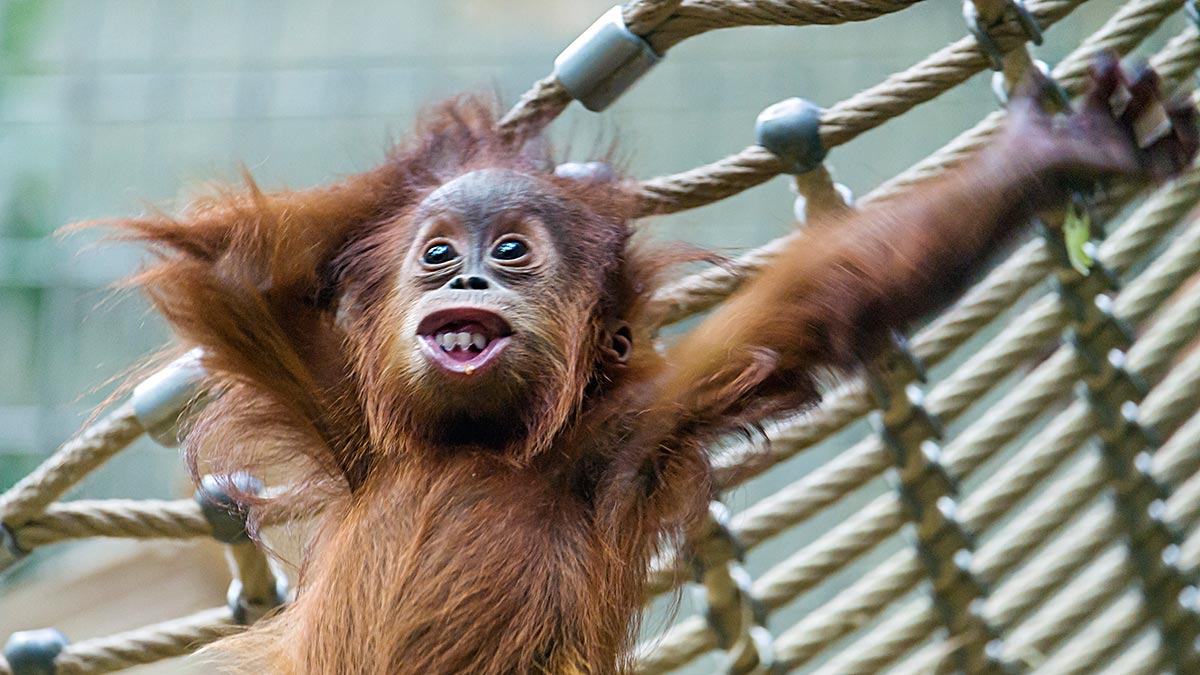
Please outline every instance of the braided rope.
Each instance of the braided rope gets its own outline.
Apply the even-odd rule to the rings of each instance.
[[[17,526],[41,513],[51,503],[63,495],[69,488],[135,440],[144,432],[135,417],[132,404],[127,403],[120,406],[65,444],[32,472],[0,496],[0,520],[11,527]]]
[[[1175,433],[1171,435],[1155,455],[1155,476],[1178,489],[1180,483],[1196,474],[1200,467],[1200,445],[1200,412],[1196,412],[1178,427]]]
[[[870,436],[789,486],[780,489],[733,517],[732,531],[748,549],[809,518],[880,475],[888,467],[888,459],[877,439]],[[1034,305],[929,392],[926,403],[930,411],[947,421],[953,420],[1021,364],[1036,356],[1066,326],[1067,318],[1061,299],[1049,295]],[[1032,394],[1028,400],[1007,410],[998,406],[987,424],[977,425],[947,449],[951,470],[962,476],[1017,433],[1051,401],[1065,393],[1079,374],[1078,364],[1064,354],[1050,360],[1049,381],[1025,388]],[[1161,236],[1183,213],[1188,200],[1200,199],[1200,170],[1194,170],[1154,194],[1100,248],[1100,258],[1117,270],[1127,268],[1149,249],[1154,240],[1147,232]],[[815,412],[785,423],[783,428],[768,428],[773,460],[786,458],[826,436],[866,411],[870,404],[857,388],[840,392]],[[1124,292],[1118,302],[1118,312],[1129,312],[1131,307],[1156,306],[1168,289],[1178,285],[1182,274],[1199,269],[1200,223],[1192,225],[1173,247]],[[677,562],[667,561],[656,566],[650,576],[650,591],[655,594],[669,589],[682,576]],[[1050,263],[1040,238],[1020,250],[1041,253],[1038,266],[1044,274]],[[1013,494],[1001,494],[991,500],[997,509],[1012,502]],[[841,543],[833,548],[866,550],[870,545]],[[918,352],[928,331],[922,331],[911,343]],[[997,288],[1009,287],[1009,278],[1001,268]],[[995,485],[1015,487],[1023,484],[1003,481]],[[836,423],[812,424],[813,418]],[[961,305],[942,316],[955,315]],[[936,321],[929,330],[941,329]]]
[[[985,580],[996,580],[1033,551],[1106,486],[1106,477],[1099,459],[1092,459],[1073,470],[981,547],[975,558],[975,568]],[[1052,562],[1031,563],[1029,574],[1013,576],[994,592],[985,605],[984,615],[1000,626],[1012,623],[1048,597],[1044,590],[1061,586],[1082,564],[1092,561],[1096,546],[1108,547],[1119,528],[1110,506],[1106,513],[1093,511],[1072,529],[1077,534],[1060,539],[1051,553],[1060,557]],[[1011,465],[1033,464],[1046,457],[1064,457],[1078,447],[1095,431],[1089,406],[1076,401],[1011,460]],[[1200,353],[1195,353],[1178,369],[1173,371],[1147,397],[1142,408],[1146,421],[1162,428],[1169,427],[1171,407],[1162,403],[1184,395],[1189,396],[1193,411],[1200,400]],[[915,645],[918,640],[900,640],[897,635],[910,635],[911,625],[897,620],[889,620],[860,642],[854,652],[878,665],[877,645]],[[985,490],[1016,480],[998,473],[981,489],[965,498],[960,512],[967,527],[978,532],[991,523],[984,518],[997,519],[1004,511],[983,511],[978,505],[990,499]],[[1189,446],[1166,444],[1159,454],[1166,457],[1179,452],[1193,454],[1200,442]],[[1200,503],[1200,489],[1194,494],[1180,491],[1168,503]],[[892,572],[893,577],[873,581],[874,586],[893,587],[904,571]],[[1178,324],[1160,331],[1159,336],[1189,331],[1189,326]],[[808,649],[798,655],[796,666],[813,657],[818,650],[807,644]],[[1011,647],[1010,657],[1023,659],[1028,647]],[[776,643],[782,651],[792,638],[790,629]],[[908,606],[910,613],[926,607],[928,600],[922,599]],[[894,556],[889,562],[906,563],[912,558],[905,552]],[[829,625],[839,626],[836,610],[824,618]],[[1190,297],[1194,307],[1200,313],[1200,289]],[[868,590],[861,581],[842,593]],[[1067,593],[1055,606],[1070,606],[1071,594]],[[1038,636],[1050,635],[1045,627],[1026,631]],[[830,603],[806,617],[805,622],[834,605]],[[1023,645],[1020,632],[1013,632],[1012,644]],[[1040,477],[1026,482],[1026,492],[1036,486]],[[898,648],[888,652],[894,659],[904,652]],[[1063,629],[1078,623],[1062,618]],[[1037,471],[1021,471],[1030,476],[1037,476]],[[1011,504],[1024,495],[1013,495]],[[936,624],[936,614],[928,618]],[[876,672],[870,668],[860,672]]]
[[[1125,591],[1133,581],[1133,570],[1126,552],[1120,548],[1113,548],[1087,566],[1083,571],[1052,597],[1053,601],[1045,606],[1046,612],[1032,617],[1028,625],[1020,626],[1012,632],[1009,642],[1012,653],[1031,665],[1039,665],[1048,653],[1081,625],[1091,623],[1087,620]],[[1140,603],[1140,598],[1133,594],[1125,596],[1132,597]],[[1146,617],[1140,616],[1137,621],[1144,622]]]
[[[1120,529],[1110,507],[1098,506],[1079,514],[1106,485],[1101,464],[1090,455],[1080,460],[979,548],[972,570],[986,581],[1012,573],[984,603],[986,621],[1013,629],[1005,653],[1045,672],[1090,672],[1144,630],[1148,617],[1137,594],[1117,599],[1133,576],[1119,547],[1096,559]],[[126,405],[87,430],[0,498],[0,515],[23,549],[81,536],[186,537],[207,534],[208,527],[193,502],[106,500],[51,504],[72,485],[142,433]],[[1158,383],[1143,402],[1143,419],[1164,431],[1180,426],[1155,456],[1154,473],[1176,483],[1200,465],[1200,358],[1194,353],[1166,373],[1174,357],[1200,330],[1199,284],[1163,310],[1129,352],[1129,368]],[[857,21],[906,8],[914,0],[637,0],[623,8],[627,25],[661,51],[689,36],[726,26]],[[988,65],[973,38],[967,38],[824,112],[821,137],[830,148],[938,95]],[[892,494],[878,498],[755,581],[751,594],[768,610],[778,609],[890,537],[905,521],[900,501]],[[826,508],[880,475],[889,461],[877,439],[870,438],[733,518],[729,535],[750,548]],[[906,595],[926,575],[922,563],[910,550],[895,554],[780,636],[776,644],[786,665],[802,665]],[[945,465],[956,481],[971,474],[1065,396],[1084,368],[1070,350],[1060,349],[945,448]],[[961,504],[960,521],[973,532],[995,524],[1069,459],[1096,429],[1088,406],[1072,403]],[[927,408],[948,420],[960,415],[1052,340],[1068,319],[1061,299],[1045,296],[928,393]],[[1029,243],[912,341],[913,351],[929,363],[940,362],[1044,277],[1052,262],[1041,240]],[[67,647],[58,660],[58,673],[105,672],[183,654],[234,630],[225,608]],[[779,173],[778,160],[760,148],[750,148],[711,166],[642,184],[653,195],[646,212],[669,212],[733,194]],[[922,597],[908,603],[815,672],[878,672],[928,640],[940,622],[933,603]],[[1112,269],[1127,270],[1153,248],[1200,196],[1200,172],[1193,171],[1143,204],[1101,249],[1100,256]],[[1116,299],[1117,315],[1140,324],[1200,265],[1200,224],[1194,223]],[[1091,55],[1101,47],[1126,52],[1182,5],[1182,0],[1137,0],[1127,4],[1055,69],[1055,77],[1070,89],[1078,88]],[[871,407],[860,381],[850,381],[834,392],[821,410],[778,422],[769,428],[771,457],[756,473],[843,428]],[[783,239],[741,257],[733,268],[692,277],[654,299],[672,321],[710,308],[771,258]],[[1004,115],[997,112],[929,158],[877,189],[865,201],[884,199],[960,162],[998,128]],[[657,645],[638,649],[639,672],[661,672],[718,645],[709,625],[691,617],[677,624]],[[552,76],[541,80],[500,123],[508,131],[544,126],[570,104],[564,90]],[[1152,60],[1168,87],[1179,83],[1200,64],[1200,33],[1189,27]],[[1185,524],[1200,518],[1200,476],[1186,482],[1168,501],[1168,519]],[[271,589],[270,570],[258,551],[234,551],[248,584],[264,597]],[[949,646],[931,643],[900,664],[895,672],[926,672],[942,662]],[[1084,0],[1042,0],[1029,6],[1045,27],[1065,16]],[[1157,642],[1141,639],[1120,658],[1148,672],[1157,662]],[[672,587],[678,561],[662,560],[650,577],[654,592]],[[1200,555],[1200,537],[1192,536],[1184,545],[1184,558],[1192,568]],[[754,451],[742,445],[720,458],[727,468]],[[1005,46],[1018,39],[1010,24],[995,33]],[[1091,630],[1071,637],[1084,618],[1101,612]],[[1055,547],[1039,551],[1040,545],[1064,527]],[[1118,190],[1109,210],[1133,194]]]
[[[632,0],[623,7],[622,15],[627,28],[635,34],[645,36],[649,34],[671,18],[680,10],[683,0]]]
[[[102,638],[68,645],[56,660],[59,675],[90,674],[118,671],[135,665],[186,655],[194,652],[200,647],[244,629],[232,622],[229,609],[222,607],[199,612],[189,616]]]
[[[1104,669],[1099,671],[1099,675],[1152,675],[1161,671],[1163,665],[1160,650],[1161,642],[1156,633],[1150,632],[1143,636],[1133,645],[1126,649]]]
[[[67,645],[55,661],[57,675],[77,675],[113,672],[134,666],[186,655],[194,652],[200,647],[244,629],[233,623],[229,609],[222,607],[203,611],[184,617],[105,637]],[[0,657],[0,675],[14,675],[7,663]]]
[[[696,274],[659,291],[653,302],[669,324],[714,307],[777,255],[798,233],[780,238],[734,259],[730,265]],[[1097,51],[1107,48],[1122,54],[1131,50],[1182,5],[1183,0],[1142,0],[1122,6],[1108,22],[1069,55],[1053,72],[1054,77],[1069,93],[1078,93],[1088,66]],[[916,165],[883,184],[859,201],[864,204],[893,197],[957,165],[980,148],[1007,116],[998,110]],[[1156,68],[1167,68],[1176,75],[1164,82],[1168,87],[1176,86],[1184,79],[1176,74],[1194,62],[1190,56],[1196,45],[1194,29],[1189,28],[1176,38],[1153,61]],[[764,149],[754,146],[743,153],[750,163],[743,168],[741,181],[750,181],[744,174],[756,166],[765,166],[775,161]],[[725,171],[725,159],[716,164],[721,170],[711,174],[693,170],[697,179],[712,182]],[[1022,260],[1019,253],[1005,264],[1015,273],[1022,269]],[[996,314],[981,307],[979,315],[989,321]]]
[[[998,589],[985,604],[984,615],[997,623],[1023,614],[1049,596],[1050,592],[1075,575],[1083,564],[1093,562],[1097,553],[1110,545],[1119,528],[1110,507],[1101,519],[1094,512],[1083,518],[1049,551],[1057,557],[1048,560],[1036,559]],[[821,672],[876,672],[928,637],[931,631],[914,631],[914,624],[924,627],[936,626],[938,620],[928,601],[923,598],[911,603],[886,620],[872,633],[858,642],[856,649],[839,652]],[[1110,596],[1089,597],[1074,591],[1063,591],[1061,600],[1054,603],[1055,608],[1067,607],[1032,628],[1012,633],[1005,656],[1027,662],[1040,660],[1038,649],[1051,644]],[[923,673],[932,671],[929,664],[943,658],[943,649],[935,647],[915,655],[896,669],[897,673]],[[1114,548],[1108,560],[1096,564],[1105,573],[1084,574],[1090,581],[1081,583],[1081,588],[1088,589],[1108,583],[1104,588],[1111,588],[1113,558],[1123,563],[1123,551]],[[1029,511],[1043,517],[1049,515],[1055,528],[1075,510],[1050,500],[1043,500]],[[1100,476],[1090,488],[1080,491],[1089,502],[1104,486],[1101,464],[1096,460],[1090,466]],[[1046,540],[1036,538],[1036,533],[1013,528],[1013,532],[1024,542],[1040,545]],[[1002,547],[991,545],[982,549],[978,559],[981,563]],[[1031,646],[1027,640],[1044,640]],[[1054,494],[1071,494],[1061,490]],[[1048,505],[1054,512],[1046,513]]]
[[[41,514],[25,522],[15,533],[17,543],[26,550],[66,540],[87,537],[161,538],[184,539],[211,535],[211,527],[204,517],[198,504],[193,500],[137,500],[114,499],[110,500],[79,500],[51,505]]]
[[[744,26],[767,25],[829,25],[868,20],[907,8],[920,0],[686,0],[635,0],[624,6],[622,13],[627,29],[647,40],[656,53],[660,54],[687,38],[716,29]],[[519,134],[539,130],[555,119],[572,100],[552,73],[536,82],[499,121],[499,127],[508,134]]]
[[[1103,27],[1087,39],[1053,70],[1053,78],[1071,94],[1077,93],[1085,79],[1090,62],[1097,52],[1108,50],[1121,54],[1127,53],[1183,5],[1183,0],[1146,0],[1122,6]],[[999,128],[1006,117],[1005,111],[995,111],[983,120],[904,172],[886,181],[864,198],[864,202],[889,199],[944,173],[978,151]],[[1172,74],[1170,79],[1164,78],[1164,87],[1167,91],[1181,83],[1180,69],[1186,67],[1188,51],[1195,48],[1195,29],[1188,28],[1159,53],[1159,61],[1154,66]]]
[[[1128,640],[1132,638],[1149,618],[1143,600],[1135,594],[1130,594],[1078,631],[1075,636],[1040,668],[1038,672],[1069,672],[1073,673],[1092,672],[1100,662],[1106,660]],[[1167,517],[1169,521],[1184,525],[1194,521],[1200,513],[1200,481],[1194,476],[1168,500]],[[1180,566],[1193,575],[1200,561],[1200,533],[1194,532],[1183,547]],[[1118,573],[1110,569],[1107,575],[1093,579],[1093,584],[1119,588],[1124,587],[1118,580]],[[1200,449],[1200,440],[1193,436],[1184,436],[1191,447],[1186,449],[1193,455]],[[1064,628],[1059,637],[1064,636],[1080,625],[1063,622]],[[1161,651],[1152,661],[1157,662],[1165,657]],[[1057,615],[1052,615],[1047,621],[1056,619]],[[1037,630],[1031,628],[1030,633],[1037,634]],[[1064,589],[1062,595],[1070,597]],[[1168,446],[1164,446],[1159,453],[1166,450]],[[1180,428],[1177,437],[1184,431]],[[1126,563],[1126,572],[1131,571]],[[1064,611],[1059,607],[1058,614]]]
[[[1003,530],[1005,541],[1014,545],[1010,550],[999,544],[991,548],[992,554],[978,560],[980,573],[988,579],[999,579],[1004,572],[1016,569],[1004,586],[1007,591],[996,596],[986,605],[985,613],[1000,626],[1010,629],[1039,606],[1052,591],[1077,573],[1080,568],[1108,548],[1118,533],[1118,524],[1110,504],[1105,503],[1079,515],[1105,488],[1106,478],[1100,458],[1090,453],[1073,465],[1069,477],[1051,483],[1030,508],[1019,513],[1020,525],[1032,526],[1024,531],[1017,525]],[[1058,545],[1048,549],[1039,550],[1040,545],[1074,518],[1075,525],[1055,539]],[[1074,451],[1077,446],[1067,441],[1068,452]],[[1027,558],[1028,564],[1017,567]]]
[[[1195,522],[1200,513],[1200,479],[1193,475],[1186,480],[1175,490],[1175,494],[1168,500],[1165,515],[1166,521],[1182,527]],[[1200,533],[1193,533],[1183,544],[1183,560],[1200,560],[1200,550],[1196,550],[1195,544],[1200,544]],[[1200,441],[1192,439],[1188,446],[1189,450],[1194,453],[1200,448]],[[1196,570],[1184,567],[1185,570],[1195,574]]]
[[[498,128],[510,135],[522,135],[531,134],[547,125],[563,112],[570,103],[572,99],[554,75],[549,75],[535,82],[531,89],[522,95],[514,105],[497,123]]]
[[[894,654],[904,652],[923,641],[939,627],[940,623],[935,605],[927,598],[921,599],[903,608],[887,620],[884,625],[896,628],[886,632],[887,639],[859,645],[855,650],[846,650],[834,655],[825,665],[813,672],[822,675],[851,672],[872,673],[879,672],[891,662]],[[939,650],[937,657],[938,662],[943,662],[947,650]],[[937,672],[935,668],[924,672]]]
[[[1040,239],[1027,243],[911,340],[911,349],[925,363],[934,366],[1015,301],[1050,270],[1051,259]],[[943,418],[954,418],[1011,371],[1041,350],[1049,337],[1066,326],[1066,316],[1057,298],[1045,298],[1025,313],[929,394],[929,408]],[[755,455],[751,471],[737,471],[738,478],[747,479],[815,444],[865,414],[871,406],[859,383],[852,383],[827,398],[818,410],[779,423],[766,429],[771,444],[766,455],[747,446],[733,449],[723,464],[737,464],[744,456]],[[1100,256],[1114,272],[1122,273],[1169,231],[1195,200],[1200,199],[1200,169],[1194,168],[1179,179],[1156,192],[1100,248]],[[868,439],[848,452],[879,458],[872,465],[882,466],[882,457]],[[1160,281],[1156,295],[1166,288]]]
[[[891,76],[883,82],[831,107],[822,113],[820,134],[823,147],[831,149],[951,89],[988,67],[990,61],[973,36],[968,36],[934,54],[905,71]],[[773,154],[758,146],[751,147],[707,165],[676,174],[642,181],[640,185],[641,215],[645,216],[672,213],[720,201],[764,182],[780,173],[784,166]],[[1043,27],[1050,27],[1086,0],[1042,0],[1027,5]],[[1018,30],[1008,25],[994,34],[1004,48],[1022,39]]]
[[[625,14],[627,24],[634,32],[644,36],[658,53],[662,53],[685,39],[710,31],[729,27],[779,25],[797,26],[812,25],[832,25],[869,20],[905,9],[915,4],[920,0],[720,0],[687,0],[669,18],[650,30],[640,31],[631,24],[628,7]]]
[[[929,392],[927,404],[931,411],[947,421],[955,418],[1019,365],[1038,353],[1067,323],[1060,300],[1047,296],[1021,315]],[[1031,241],[966,294],[958,303],[913,337],[910,347],[924,363],[936,365],[1048,273],[1051,260],[1041,239]],[[1200,168],[1194,168],[1178,180],[1159,190],[1127,219],[1100,247],[1099,256],[1113,272],[1124,272],[1149,251],[1153,243],[1170,230],[1191,204],[1200,198]],[[770,462],[756,456],[755,465],[781,462],[842,428],[869,410],[869,400],[855,385],[827,398],[831,405],[768,428]],[[1191,237],[1181,240],[1179,250],[1166,253],[1172,269],[1163,269],[1139,283],[1122,293],[1153,308],[1162,299],[1165,288],[1179,282],[1179,274],[1191,264],[1183,254],[1191,248]],[[864,455],[877,459],[870,466],[879,467],[885,462],[876,443],[868,439],[848,451],[850,463]],[[1125,313],[1132,309],[1128,301],[1118,301]],[[1144,313],[1140,311],[1130,319],[1138,320]],[[733,455],[749,454],[735,450]],[[788,494],[786,487],[779,499]]]
[[[1083,372],[1083,365],[1070,349],[1061,349],[1028,376],[1023,387],[1011,392],[944,448],[945,466],[957,480],[969,474],[1015,437],[1052,404],[1066,395]],[[755,596],[771,607],[780,605],[823,580],[828,575],[898,530],[902,519],[895,496],[884,495],[768,572],[755,585]],[[969,495],[960,508],[966,525],[976,532],[997,519],[1040,482],[1042,476],[1094,432],[1095,425],[1088,407],[1077,403],[1057,418],[1045,432],[1048,449],[1035,441],[1030,444],[1025,462],[1015,458],[1005,469],[1010,473]],[[1162,370],[1173,352],[1167,345],[1180,345],[1200,328],[1200,285],[1143,335],[1129,353],[1129,369],[1149,377]],[[639,664],[641,673],[656,673],[677,667],[700,654],[708,643],[701,634],[706,627],[681,624],[655,642],[671,658],[646,656]],[[1131,290],[1147,286],[1160,287],[1162,278],[1179,274],[1176,259],[1189,259],[1187,247],[1160,258],[1129,286]],[[1174,410],[1196,403],[1192,393],[1200,388],[1172,384],[1187,375],[1185,367],[1176,368],[1155,392],[1160,398],[1170,392]],[[1155,396],[1146,399],[1147,415],[1155,410]],[[896,579],[879,580],[880,586],[897,588]],[[940,416],[932,393],[928,401],[931,410]],[[892,557],[898,562],[912,556],[906,551]],[[912,570],[904,568],[896,576],[912,574]],[[1193,223],[1191,232],[1200,231],[1200,223]],[[786,642],[781,634],[778,645],[782,650]],[[876,603],[868,615],[882,607]],[[1123,308],[1119,302],[1116,309],[1119,316]],[[868,521],[874,515],[880,523]]]

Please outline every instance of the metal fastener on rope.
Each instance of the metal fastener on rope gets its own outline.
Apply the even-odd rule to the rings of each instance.
[[[607,108],[662,58],[645,40],[630,31],[623,20],[622,7],[618,5],[610,9],[559,54],[554,61],[555,76],[569,95],[590,110],[598,112]]]
[[[1070,95],[1053,76],[1053,72],[1046,62],[1040,59],[1033,59],[1032,64],[1051,85],[1057,104],[1062,108],[1068,108],[1070,101]],[[1003,72],[995,72],[992,77],[991,86],[998,103],[1002,106],[1007,106],[1010,98],[1010,93],[1008,89],[1008,80]]]
[[[227,476],[204,475],[194,496],[212,530],[213,538],[225,544],[237,544],[249,541],[247,529],[248,510],[231,495],[228,488],[232,487],[235,491],[252,495],[260,494],[264,488],[263,484],[257,479],[245,473],[237,473]]]
[[[201,394],[206,373],[199,361],[203,350],[196,348],[183,355],[136,386],[132,395],[132,402],[137,420],[144,430],[160,444],[170,447],[179,444],[179,422],[182,414]]]
[[[566,162],[557,165],[554,170],[554,175],[561,178],[566,178],[584,183],[608,183],[616,180],[617,174],[608,162],[595,161],[589,162]]]
[[[228,589],[226,599],[233,618],[236,623],[242,625],[250,625],[257,622],[274,609],[281,606],[286,602],[288,591],[288,585],[286,577],[281,574],[275,574],[275,582],[274,593],[267,602],[251,602],[245,596],[242,581],[236,577],[232,580]]]
[[[23,558],[28,555],[28,551],[24,550],[17,542],[14,534],[11,529],[7,524],[0,522],[0,572],[2,572]]]
[[[4,648],[4,656],[13,675],[54,675],[57,671],[55,660],[69,642],[65,635],[57,629],[47,628],[12,633]]]
[[[999,71],[1003,69],[1003,59],[1004,53],[989,32],[989,27],[983,26],[977,7],[972,0],[963,0],[963,14],[968,30],[975,38],[981,48],[991,61],[993,70]],[[1008,9],[1012,11],[1027,39],[1037,45],[1042,44],[1043,38],[1041,30],[1036,20],[1025,6],[1023,0],[1007,0]]]
[[[756,143],[777,156],[785,165],[787,173],[794,174],[806,173],[817,167],[827,154],[819,136],[821,108],[809,100],[793,97],[769,106],[758,115],[756,122]]]

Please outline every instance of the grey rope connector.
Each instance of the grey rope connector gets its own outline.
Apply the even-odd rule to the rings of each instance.
[[[616,180],[617,175],[611,165],[605,162],[595,161],[588,162],[569,162],[558,164],[553,171],[555,176],[574,180],[584,183],[608,183]]]
[[[4,647],[4,656],[13,675],[53,675],[57,672],[56,659],[70,641],[60,630],[52,628],[16,632],[11,635]]]
[[[206,373],[199,361],[203,351],[197,348],[188,352],[142,382],[133,391],[132,400],[136,418],[146,432],[160,444],[171,447],[179,444],[179,420],[189,406],[195,402],[201,394]]]
[[[618,98],[662,58],[645,40],[630,31],[625,25],[621,6],[615,6],[604,14],[555,58],[555,76],[570,96],[592,111],[603,111]]]
[[[255,495],[261,493],[264,488],[262,482],[246,473],[237,473],[227,476],[204,476],[194,496],[211,528],[213,538],[225,544],[237,544],[249,541],[247,526],[248,510],[228,494],[227,486],[231,486],[242,492]]]
[[[801,174],[810,171],[817,167],[827,154],[819,136],[821,109],[815,104],[802,98],[790,98],[772,105],[762,111],[756,121],[756,143],[774,154],[785,164],[787,174]]]
[[[1045,61],[1038,59],[1033,59],[1032,64],[1053,86],[1052,92],[1058,104],[1064,108],[1069,107],[1070,97],[1064,88],[1055,80],[1052,70]],[[1007,106],[1010,98],[1010,94],[1004,73],[998,71],[993,73],[991,83],[993,93],[1001,106]]]
[[[968,30],[976,40],[991,62],[993,70],[999,71],[1003,69],[1003,61],[1004,53],[990,33],[990,27],[982,25],[981,17],[973,0],[963,0],[963,14]],[[1041,29],[1036,20],[1029,11],[1022,0],[1008,0],[1008,5],[1025,35],[1027,39],[1037,45],[1042,44],[1043,40]]]
[[[204,475],[195,494],[195,498],[211,528],[213,538],[232,547],[230,551],[236,574],[227,591],[226,601],[234,621],[242,625],[248,625],[257,621],[273,609],[285,603],[289,591],[287,577],[271,569],[268,561],[257,550],[252,557],[254,562],[247,565],[245,556],[239,557],[238,551],[256,550],[247,530],[248,510],[229,493],[234,491],[255,495],[261,494],[265,490],[261,481],[243,472],[224,476]],[[248,573],[259,579],[265,579],[269,587],[264,589],[255,582],[243,581]],[[247,594],[247,584],[257,589]]]

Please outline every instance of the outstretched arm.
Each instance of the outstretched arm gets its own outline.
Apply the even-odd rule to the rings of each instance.
[[[1054,118],[1039,104],[1046,82],[1034,80],[1013,100],[1008,127],[986,148],[964,166],[906,195],[814,227],[796,240],[763,273],[669,351],[670,368],[655,410],[674,417],[671,432],[682,438],[722,431],[774,412],[811,402],[817,396],[811,374],[823,366],[848,367],[874,354],[890,332],[942,306],[957,294],[981,262],[1038,210],[1065,205],[1071,191],[1112,176],[1162,179],[1182,169],[1195,153],[1198,139],[1192,106],[1161,103],[1155,73],[1145,69],[1131,79],[1112,58],[1104,58],[1094,67],[1091,86],[1078,111]],[[1124,98],[1129,95],[1123,111],[1113,113],[1114,102]]]

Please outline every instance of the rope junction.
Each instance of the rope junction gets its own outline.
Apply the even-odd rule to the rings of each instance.
[[[802,668],[814,673],[1200,673],[1200,351],[1192,348],[1200,327],[1200,222],[1186,216],[1200,200],[1200,165],[1193,168],[1128,209],[1135,192],[1117,187],[1091,206],[1093,215],[1107,221],[1107,237],[1092,244],[1097,267],[1085,276],[1072,268],[1054,237],[1035,238],[1018,249],[940,316],[827,395],[820,408],[767,424],[768,447],[734,444],[717,457],[723,475],[743,480],[810,449],[874,412],[875,430],[806,475],[736,514],[714,503],[706,533],[687,561],[666,555],[649,572],[651,596],[668,592],[684,579],[694,579],[705,608],[637,648],[635,672],[648,675],[672,671],[715,649],[725,652],[728,673],[775,674]],[[228,546],[235,577],[225,606],[109,637],[73,643],[54,630],[25,631],[8,640],[0,675],[102,673],[183,655],[242,628],[287,600],[287,580],[245,534],[245,522],[224,491],[256,488],[244,475],[204,480],[194,500],[58,500],[66,491],[144,433],[169,446],[179,416],[202,401],[203,374],[187,356],[136,389],[132,397],[68,442],[0,498],[0,571],[35,548],[84,537],[215,538]],[[1106,49],[1126,55],[1185,5],[1185,0],[1131,0],[1053,69],[1032,59],[1026,45],[1087,0],[965,0],[966,36],[911,67],[827,109],[794,99],[760,120],[759,143],[704,167],[640,182],[643,215],[665,214],[709,204],[794,170],[798,221],[854,206],[847,190],[834,183],[823,160],[832,149],[987,70],[1000,100],[1030,67],[1043,68],[1068,97],[1079,93],[1094,53]],[[547,125],[574,100],[602,109],[678,42],[711,30],[747,25],[811,25],[863,21],[905,9],[918,0],[635,0],[609,13],[573,45],[576,60],[535,84],[500,122],[508,130]],[[668,324],[711,310],[803,230],[748,252],[726,266],[684,278],[652,299]],[[860,204],[894,197],[964,161],[999,128],[1006,115],[1001,109],[859,200]],[[751,577],[742,561],[757,547],[848,502],[861,505],[758,578]],[[1191,24],[1150,59],[1168,91],[1185,86],[1200,65],[1200,30]],[[800,603],[807,609],[798,622],[773,634],[767,627],[771,615]],[[831,578],[866,557],[873,561],[868,571],[831,595]],[[775,141],[779,130],[801,133],[803,148]],[[881,493],[868,487],[887,474],[895,488]],[[1200,18],[1196,0],[1187,1],[1189,17]],[[752,470],[731,471],[754,454]],[[1007,322],[986,342],[982,330]]]

